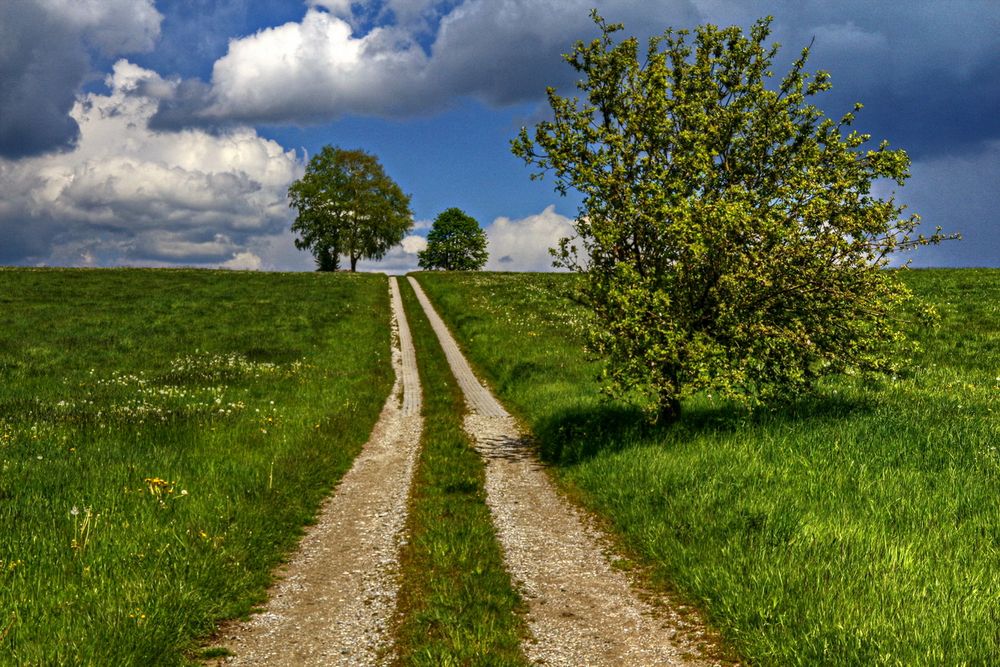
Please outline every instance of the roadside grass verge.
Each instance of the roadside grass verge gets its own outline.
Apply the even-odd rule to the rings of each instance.
[[[642,555],[660,576],[702,607],[731,644],[752,663],[780,665],[849,664],[1000,664],[1000,449],[1000,270],[914,270],[901,274],[918,295],[936,304],[943,318],[938,329],[913,331],[924,348],[903,375],[874,382],[848,377],[825,382],[819,395],[773,410],[750,412],[703,395],[686,402],[680,422],[666,427],[646,427],[634,408],[600,400],[594,380],[598,366],[585,358],[570,324],[586,314],[568,298],[575,277],[563,275],[422,273],[417,276],[474,363],[534,431],[542,456],[553,465],[559,479],[591,509],[608,518],[630,547]]]
[[[269,274],[182,270],[0,270],[0,664],[185,665],[216,620],[245,614],[264,598],[272,569],[295,543],[323,497],[351,463],[367,437],[393,381],[389,360],[388,299],[385,277],[311,274]]]
[[[527,665],[520,648],[520,638],[527,630],[516,612],[522,604],[505,570],[485,499],[483,463],[462,427],[465,403],[434,333],[409,284],[403,279],[400,284],[409,323],[412,329],[423,392],[424,426],[422,448],[411,492],[408,526],[409,541],[401,555],[401,585],[397,615],[396,642],[397,664],[408,665],[447,666],[456,665]]]

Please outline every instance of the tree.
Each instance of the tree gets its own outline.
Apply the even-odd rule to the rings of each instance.
[[[901,217],[905,207],[871,193],[874,180],[890,179],[902,185],[908,176],[909,156],[883,142],[875,149],[862,149],[871,137],[851,130],[853,112],[831,121],[809,99],[831,87],[827,72],[806,73],[807,47],[779,83],[769,80],[777,46],[765,47],[771,18],[756,21],[748,37],[737,27],[701,26],[693,33],[670,30],[650,40],[641,62],[637,39],[614,40],[622,25],[609,25],[594,11],[601,36],[589,43],[579,42],[564,58],[583,78],[576,84],[584,99],[547,92],[554,119],[539,123],[532,137],[524,127],[512,143],[513,152],[538,169],[533,179],[551,171],[561,195],[573,188],[583,195],[573,241],[564,239],[555,254],[558,263],[585,273],[583,293],[596,314],[587,339],[592,350],[608,360],[602,377],[607,393],[637,398],[654,418],[675,419],[682,398],[706,389],[753,404],[813,387],[816,378],[836,372],[893,371],[898,357],[893,351],[903,340],[900,307],[911,295],[892,272],[882,271],[893,252],[943,240],[940,229],[928,238],[917,234],[918,216]]]
[[[299,211],[291,229],[300,236],[294,241],[298,249],[311,249],[320,271],[338,270],[340,255],[348,256],[351,271],[355,271],[358,259],[381,259],[390,248],[400,243],[412,224],[412,213],[409,205],[410,199],[391,178],[387,176],[377,158],[360,150],[348,150],[326,146],[310,160],[304,176],[292,184],[288,191],[290,205]]]
[[[487,237],[476,220],[457,208],[449,208],[437,216],[427,237],[428,243],[426,250],[418,252],[418,262],[420,267],[427,270],[437,269],[452,270],[480,270],[488,260]]]

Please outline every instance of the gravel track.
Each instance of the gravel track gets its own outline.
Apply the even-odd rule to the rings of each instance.
[[[640,596],[623,572],[610,565],[615,559],[607,538],[557,491],[520,432],[517,425],[488,390],[475,377],[453,338],[414,278],[408,278],[437,335],[466,398],[468,410],[464,425],[485,460],[487,501],[505,554],[506,565],[528,605],[528,625],[533,636],[524,646],[525,653],[534,664],[577,666],[584,665],[694,665],[713,664],[703,653],[701,625],[688,614],[680,615],[669,601],[644,591]]]
[[[226,646],[234,655],[222,662],[227,665],[377,665],[389,662],[391,648],[388,634],[398,589],[398,556],[404,537],[408,498],[422,431],[421,393],[413,345],[395,277],[390,279],[394,334],[392,357],[396,380],[371,436],[333,494],[326,500],[314,526],[310,527],[293,559],[283,568],[264,612],[224,628],[217,643]]]

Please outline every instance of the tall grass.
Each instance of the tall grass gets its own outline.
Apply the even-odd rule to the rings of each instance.
[[[199,636],[211,631],[215,619],[244,614],[262,598],[272,570],[366,439],[390,386],[387,289],[384,277],[366,276],[134,270],[0,270],[0,664],[172,665],[186,663]]]
[[[420,274],[419,279],[480,369],[535,431],[542,454],[589,507],[607,517],[626,540],[660,575],[698,604],[751,663],[782,665],[847,664],[1000,664],[1000,389],[1000,270],[925,270],[901,274],[918,294],[936,304],[943,317],[939,328],[913,331],[924,347],[903,375],[874,382],[848,377],[824,383],[818,396],[768,411],[748,412],[704,394],[686,403],[681,421],[668,427],[645,427],[634,408],[600,400],[593,378],[598,366],[586,358],[570,324],[586,314],[570,300],[572,276]]]
[[[485,499],[484,464],[463,429],[464,399],[441,348],[409,284],[400,283],[407,314],[413,332],[423,391],[424,430],[420,455],[411,496],[408,524],[409,540],[401,555],[402,580],[397,617],[397,664],[436,667],[464,665],[527,665],[520,648],[520,637],[527,632],[522,620],[515,613],[522,604],[505,570]]]

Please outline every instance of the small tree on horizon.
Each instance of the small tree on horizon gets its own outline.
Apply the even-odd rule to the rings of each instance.
[[[581,98],[547,92],[554,119],[539,123],[532,137],[524,127],[511,145],[514,153],[541,170],[531,177],[554,171],[556,191],[578,190],[584,198],[575,225],[577,240],[561,242],[556,261],[584,273],[585,296],[596,316],[588,332],[589,349],[606,359],[603,388],[613,396],[636,398],[654,418],[676,419],[682,398],[706,389],[753,404],[812,388],[817,378],[839,372],[893,372],[898,364],[897,348],[905,341],[899,307],[912,296],[897,277],[883,269],[894,252],[942,240],[940,229],[928,238],[917,234],[918,216],[901,217],[904,207],[872,194],[872,182],[885,178],[902,185],[908,176],[909,156],[883,142],[874,149],[862,149],[871,137],[852,130],[853,112],[832,121],[809,100],[831,87],[827,72],[806,73],[807,47],[780,81],[770,81],[777,46],[765,47],[772,19],[756,21],[748,37],[737,27],[700,26],[694,33],[670,30],[650,40],[641,58],[637,39],[615,40],[623,26],[608,24],[595,12],[591,13],[602,35],[590,43],[578,42],[565,59],[580,75]]]
[[[400,243],[412,225],[412,213],[409,205],[410,199],[386,173],[375,157],[360,150],[348,150],[326,146],[312,157],[302,178],[293,183],[288,192],[290,206],[297,209],[298,215],[290,230],[300,235],[295,241],[296,248],[312,250],[319,271],[334,271],[338,269],[341,255],[348,256],[351,272],[355,271],[359,259],[381,259],[389,249]]]
[[[418,252],[418,265],[425,270],[441,269],[446,270],[480,270],[488,259],[488,240],[484,231],[476,220],[457,208],[449,208],[437,216],[427,237],[428,243],[426,249]]]

